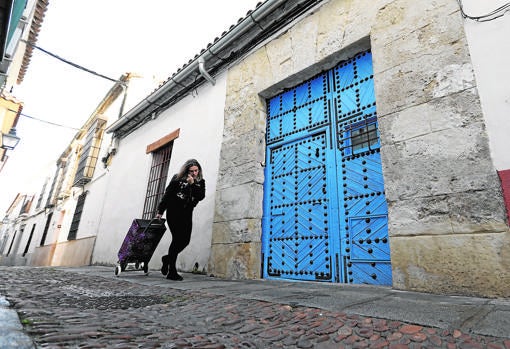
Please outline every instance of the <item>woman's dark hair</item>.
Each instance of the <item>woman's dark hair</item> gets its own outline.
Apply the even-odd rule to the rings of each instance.
[[[201,165],[199,163],[196,159],[188,159],[182,166],[178,174],[178,178],[182,180],[185,180],[188,174],[188,172],[189,168],[193,166],[197,166],[199,170],[197,177],[197,181],[201,181],[203,177]]]

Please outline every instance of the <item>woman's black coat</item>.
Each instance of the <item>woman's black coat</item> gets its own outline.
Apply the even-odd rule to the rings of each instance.
[[[192,184],[188,184],[185,179],[178,179],[177,175],[174,175],[166,189],[164,195],[157,208],[157,213],[162,214],[166,209],[167,213],[167,217],[172,216],[176,217],[179,212],[183,213],[186,212],[191,213],[198,202],[205,198],[205,180],[203,179]]]

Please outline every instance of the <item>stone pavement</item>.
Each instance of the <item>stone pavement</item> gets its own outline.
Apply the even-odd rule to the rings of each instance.
[[[77,268],[0,267],[0,348],[238,348],[440,348],[473,348],[510,349],[510,300],[433,295],[413,292],[403,292],[384,287],[342,285],[325,283],[258,280],[225,280],[206,276],[185,273],[183,282],[167,281],[159,272],[153,271],[146,277],[142,271],[126,272],[115,278],[112,267],[93,266]]]

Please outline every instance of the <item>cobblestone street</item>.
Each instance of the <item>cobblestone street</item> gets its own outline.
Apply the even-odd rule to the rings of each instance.
[[[109,278],[65,271],[53,268],[0,267],[0,296],[4,296],[19,315],[25,331],[33,340],[38,348],[393,348],[477,348],[510,349],[510,339],[464,333],[456,329],[444,329],[422,326],[404,322],[329,311],[321,309],[243,298],[236,295],[220,295],[205,291],[185,290],[155,285],[144,285],[113,277]]]

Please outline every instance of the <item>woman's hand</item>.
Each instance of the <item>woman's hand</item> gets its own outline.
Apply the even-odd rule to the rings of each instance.
[[[192,175],[190,174],[189,173],[186,180],[188,184],[192,184],[194,183],[194,179]]]
[[[162,215],[163,214],[158,213],[155,217],[155,219],[161,219]]]

